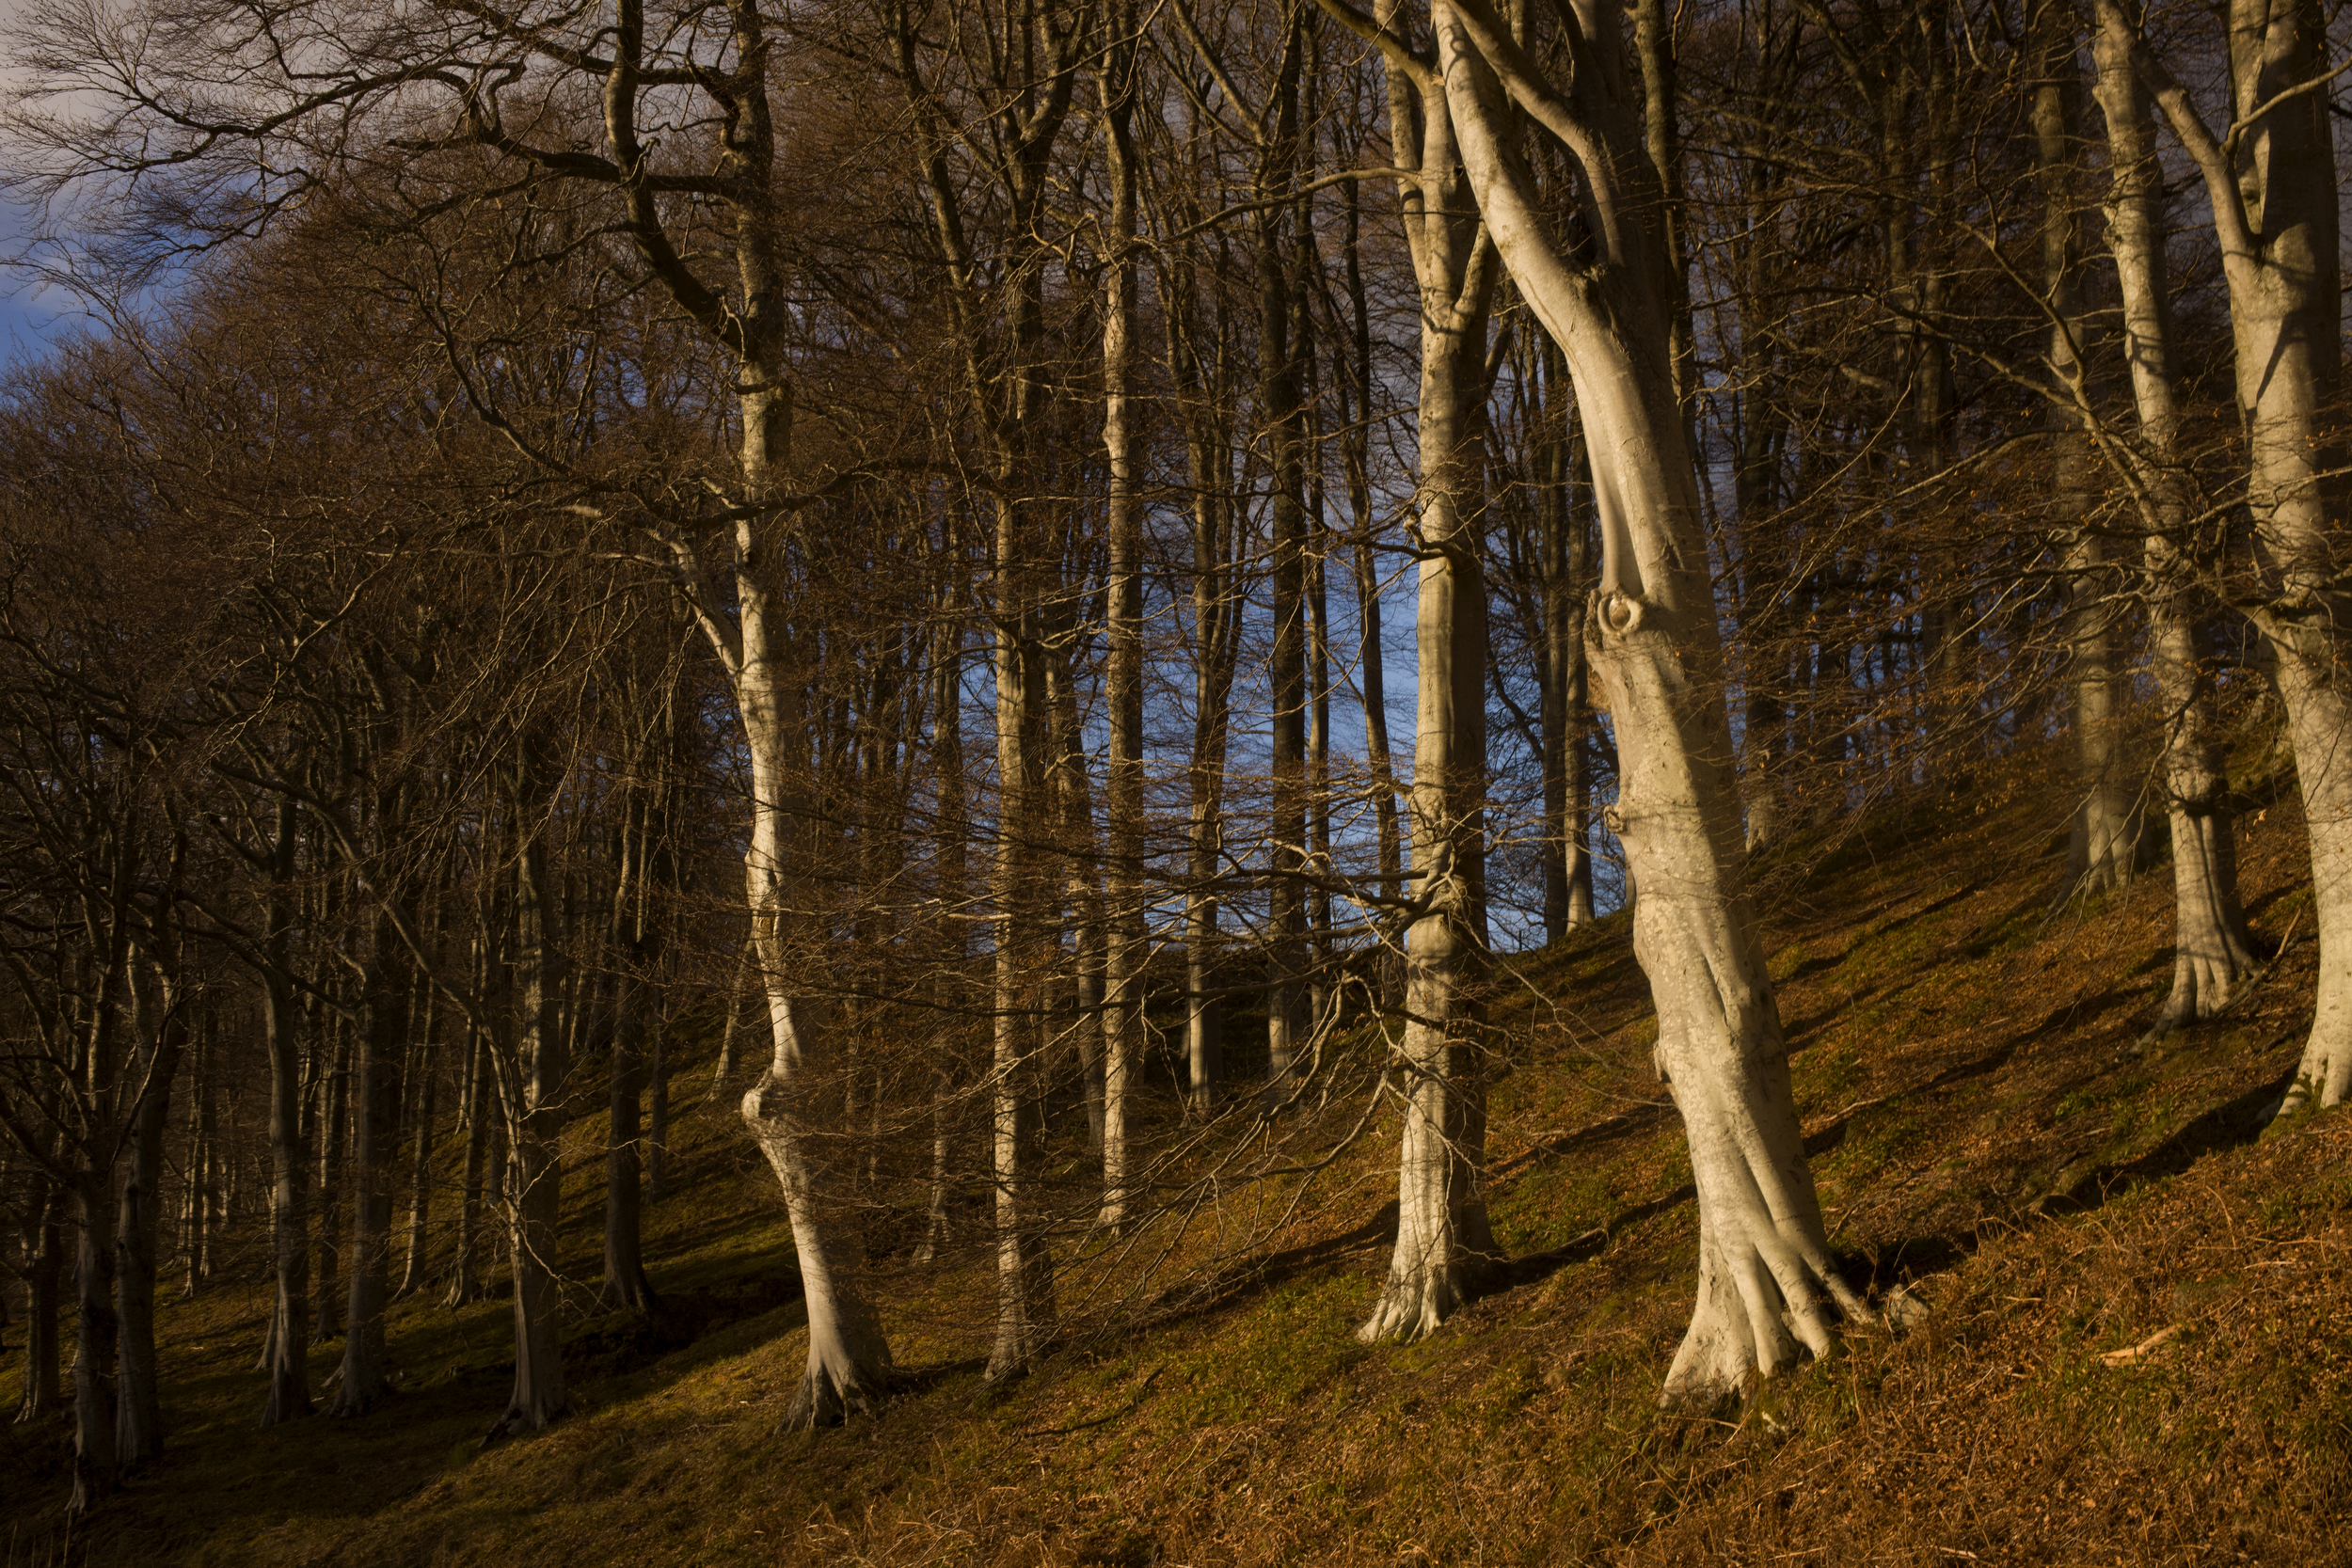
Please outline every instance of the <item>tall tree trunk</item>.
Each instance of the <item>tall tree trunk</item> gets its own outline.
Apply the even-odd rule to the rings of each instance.
[[[750,967],[755,958],[755,938],[748,929],[739,950],[727,995],[727,1004],[718,1061],[713,1074],[712,1090],[716,1093],[725,1088],[738,1070],[739,1028]]]
[[[1486,341],[1497,258],[1484,224],[1474,220],[1441,80],[1422,79],[1419,147],[1399,136],[1395,156],[1412,174],[1399,183],[1408,245],[1420,294],[1421,356],[1416,499],[1421,515],[1416,748],[1410,810],[1418,912],[1406,934],[1406,1012],[1397,1066],[1404,1093],[1398,1234],[1385,1287],[1359,1336],[1415,1339],[1430,1332],[1465,1299],[1472,1275],[1494,1249],[1480,1181],[1486,1115],[1480,990],[1487,962],[1483,800],[1486,792],[1486,597],[1478,536],[1484,514]],[[1389,76],[1391,127],[1412,126],[1411,79],[1392,67]],[[1389,0],[1381,12],[1393,26],[1398,5]]]
[[[1546,85],[1486,0],[1439,0],[1434,8],[1443,84],[1479,206],[1516,283],[1565,355],[1592,454],[1602,545],[1601,577],[1585,623],[1586,655],[1616,731],[1621,784],[1613,822],[1640,887],[1633,938],[1660,1015],[1657,1057],[1685,1120],[1700,1213],[1699,1294],[1692,1324],[1664,1385],[1667,1402],[1710,1402],[1792,1363],[1801,1348],[1828,1353],[1839,1313],[1863,1310],[1833,1265],[1793,1105],[1786,1053],[1744,871],[1743,837],[1716,610],[1693,466],[1676,400],[1667,257],[1655,223],[1660,193],[1629,106],[1617,15],[1596,0],[1574,0],[1588,49],[1565,91]],[[1573,269],[1549,240],[1530,177],[1515,151],[1506,89],[1519,109],[1560,130],[1580,164],[1579,196],[1594,255]]]
[[[759,978],[767,1006],[772,1047],[769,1069],[742,1100],[742,1116],[777,1176],[789,1213],[808,1316],[807,1368],[786,1410],[787,1429],[839,1424],[851,1410],[866,1408],[892,1371],[888,1346],[858,1277],[857,1250],[839,1228],[831,1196],[840,1172],[812,1157],[808,1138],[823,1057],[798,995],[787,890],[793,876],[790,846],[800,783],[790,772],[789,750],[801,736],[801,694],[796,673],[786,668],[780,614],[763,587],[747,575],[739,580],[741,641],[735,680],[753,765],[754,817],[746,880]]]
[[[2238,404],[2249,454],[2249,496],[2269,598],[2249,612],[2269,651],[2294,748],[2308,832],[2320,957],[2314,1020],[2281,1116],[2312,1101],[2332,1106],[2352,1091],[2352,694],[2345,673],[2352,606],[2339,584],[2344,540],[2336,438],[2325,414],[2341,376],[2338,197],[2327,94],[2310,88],[2328,75],[2325,21],[2314,0],[2232,0],[2226,18],[2233,123],[2225,140],[2209,132],[2190,99],[2122,19],[2117,0],[2098,0],[2102,30],[2131,38],[2136,66],[2202,178],[2212,208],[2231,304]]]
[[[932,1261],[946,1243],[952,1177],[952,1141],[960,1033],[951,1022],[957,1015],[958,990],[964,982],[969,947],[961,916],[968,895],[966,844],[969,838],[961,739],[963,627],[942,603],[937,643],[931,761],[936,788],[939,849],[937,897],[946,914],[940,967],[934,977],[933,993],[943,1025],[931,1072],[931,1168],[925,1232],[914,1257],[918,1265]]]
[[[559,1344],[560,1299],[553,1260],[561,1205],[560,1145],[569,1066],[559,1006],[564,966],[557,937],[546,840],[551,805],[559,783],[545,735],[527,732],[516,768],[519,782],[514,797],[518,845],[514,883],[514,945],[516,996],[515,1096],[505,1117],[512,1163],[509,1234],[514,1285],[515,1377],[508,1406],[491,1428],[491,1436],[544,1429],[569,1410]]]
[[[1052,1319],[1052,1260],[1032,1211],[1028,1125],[1038,995],[1031,970],[1037,959],[1035,869],[1029,841],[1035,831],[1033,745],[1044,696],[1041,651],[1036,643],[1021,511],[1009,498],[1000,502],[994,562],[995,672],[999,801],[991,895],[996,910],[991,1114],[997,1261],[997,1322],[987,1374],[991,1382],[1021,1375],[1041,1352]]]
[[[394,942],[389,914],[371,911],[364,916],[371,930],[368,971],[363,983],[363,1018],[356,1032],[354,1132],[350,1178],[354,1217],[342,1375],[328,1414],[354,1417],[368,1412],[389,1389],[385,1339],[392,1205],[390,1178],[397,1139],[398,1062],[407,1030],[410,990],[393,960]]]
[[[1350,312],[1349,388],[1354,410],[1343,446],[1354,540],[1352,563],[1359,626],[1357,662],[1367,767],[1375,819],[1377,891],[1387,897],[1404,895],[1402,834],[1389,736],[1378,554],[1380,527],[1371,486],[1371,422],[1375,381],[1368,290],[1361,268],[1360,201],[1357,182],[1343,184],[1343,269]],[[1402,966],[1385,945],[1375,955],[1376,992],[1383,1010],[1402,1006]]]
[[[1224,775],[1231,736],[1230,703],[1239,624],[1239,565],[1228,559],[1237,531],[1226,491],[1227,432],[1216,422],[1216,403],[1227,390],[1222,341],[1205,355],[1190,318],[1192,279],[1180,268],[1172,288],[1168,318],[1169,354],[1185,421],[1187,477],[1191,491],[1194,727],[1188,772],[1187,863],[1183,929],[1186,980],[1186,1100],[1189,1115],[1206,1118],[1216,1106],[1222,1065],[1223,1013],[1218,959],[1219,889],[1224,877]]]
[[[1272,642],[1269,657],[1271,811],[1267,852],[1267,938],[1265,947],[1269,1107],[1284,1092],[1306,1030],[1304,886],[1306,718],[1304,419],[1299,369],[1306,329],[1302,281],[1291,264],[1286,198],[1298,180],[1300,85],[1310,11],[1295,5],[1287,12],[1289,29],[1264,118],[1272,121],[1261,143],[1254,195],[1258,207],[1253,231],[1259,340],[1258,402],[1274,470],[1269,506]]]
[[[598,1305],[608,1310],[653,1311],[657,1297],[643,1263],[641,1115],[645,1074],[643,1043],[648,969],[654,956],[647,894],[656,826],[654,805],[634,786],[624,805],[620,839],[620,863],[607,947],[615,965],[609,1086],[603,1265]],[[652,749],[640,745],[640,760]]]
[[[130,1111],[124,1179],[117,1212],[115,1285],[118,1326],[116,1391],[117,1463],[128,1469],[161,1456],[162,1443],[160,1392],[154,1322],[159,1229],[167,1178],[164,1148],[172,1085],[183,1052],[186,1026],[167,982],[161,991],[162,1009],[137,1055],[131,1082],[139,1095]]]
[[[60,1286],[65,1248],[61,1218],[65,1195],[54,1185],[46,1185],[41,1198],[31,1207],[24,1228],[25,1342],[19,1402],[13,1418],[19,1423],[37,1421],[55,1412],[60,1405],[61,1343],[58,1329]]]
[[[295,906],[291,883],[297,851],[296,809],[291,795],[280,795],[265,893],[262,982],[262,1027],[270,1086],[268,1134],[272,1171],[271,1212],[275,1300],[264,1362],[269,1386],[261,1422],[265,1427],[312,1413],[307,1370],[310,1338],[309,1202],[310,1156],[303,1135],[302,1050],[292,984],[290,943]]]
[[[1134,0],[1115,0],[1106,8],[1108,40],[1100,83],[1111,194],[1104,284],[1104,338],[1107,657],[1104,697],[1107,737],[1106,814],[1109,885],[1104,965],[1102,1224],[1115,1234],[1126,1218],[1130,1074],[1140,1058],[1145,945],[1142,701],[1141,464],[1135,415],[1135,338],[1138,314],[1136,263],[1138,161],[1132,130],[1138,42]]]
[[[2148,93],[2133,69],[2131,29],[2114,8],[2102,8],[2094,40],[2096,92],[2106,121],[2113,188],[2108,203],[2110,249],[2115,259],[2137,423],[2138,449],[2129,460],[2149,529],[2143,554],[2153,584],[2149,598],[2151,657],[2163,721],[2163,777],[2172,848],[2176,912],[2174,982],[2151,1037],[2214,1015],[2257,963],[2237,889],[2233,822],[2214,718],[2209,661],[2199,632],[2203,598],[2185,558],[2191,501],[2178,451],[2177,354],[2170,304],[2162,206],[2163,184]]]
[[[1571,460],[1569,391],[1565,361],[1548,338],[1538,357],[1543,378],[1544,405],[1538,451],[1543,649],[1542,724],[1544,797],[1543,918],[1548,943],[1594,922],[1592,894],[1585,735],[1588,696],[1581,630],[1585,527],[1575,495],[1580,464]]]
[[[75,1350],[72,1369],[74,1397],[75,1434],[72,1491],[68,1513],[78,1515],[119,1488],[119,1430],[114,1380],[119,1332],[115,1283],[117,1256],[112,1170],[87,1168],[78,1174],[72,1190],[73,1217],[77,1227]]]
[[[2131,823],[2132,791],[2122,752],[2123,694],[2119,646],[2119,585],[2103,535],[2083,523],[2090,497],[2086,469],[2091,453],[2081,407],[2086,370],[2077,348],[2084,329],[2074,182],[2080,135],[2074,11],[2063,0],[2040,0],[2029,24],[2036,78],[2032,104],[2036,169],[2042,200],[2042,245],[2048,369],[2056,395],[2051,405],[2052,495],[2063,527],[2069,528],[2066,628],[2078,798],[2073,837],[2071,894],[2092,895],[2128,881],[2134,869],[2135,837]]]
[[[449,1287],[442,1304],[453,1308],[469,1305],[481,1296],[477,1258],[485,1178],[485,1163],[490,1129],[488,1046],[477,1028],[468,1027],[461,1110],[465,1141],[460,1191]],[[477,959],[477,994],[487,994],[487,986]]]
[[[436,1024],[437,992],[427,978],[421,976],[411,1005],[411,1016],[416,1019],[414,1066],[408,1084],[414,1127],[409,1173],[409,1212],[401,1280],[394,1296],[404,1296],[423,1287],[428,1267],[427,1255],[433,1143],[437,1115],[439,1069]]]
[[[217,1120],[212,1025],[210,1021],[197,1032],[195,1053],[189,1074],[189,1120],[183,1184],[183,1296],[193,1297],[205,1283],[210,1272],[210,1248],[217,1219],[218,1190],[215,1174]]]
[[[323,1340],[335,1338],[333,1305],[338,1275],[350,1106],[352,1023],[340,1008],[321,1008],[321,1036],[314,1047],[317,1104],[314,1119],[314,1141],[318,1155],[314,1282],[318,1305],[313,1316]]]

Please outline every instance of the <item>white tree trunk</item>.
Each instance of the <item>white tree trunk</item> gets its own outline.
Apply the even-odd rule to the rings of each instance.
[[[2148,95],[2132,66],[2132,33],[2119,11],[2106,7],[2097,20],[2095,91],[2106,122],[2113,186],[2108,204],[2108,241],[2116,265],[2137,426],[2137,445],[2126,457],[2149,531],[2143,555],[2150,580],[2151,659],[2165,725],[2163,764],[2176,895],[2176,958],[2171,990],[2151,1037],[2214,1015],[2257,962],[2237,892],[2233,831],[2196,620],[2204,596],[2190,579],[2184,551],[2190,508],[2185,474],[2178,459],[2177,357],[2167,276],[2162,181]]]
[[[1839,1319],[1864,1310],[1833,1266],[1794,1110],[1780,1025],[1749,894],[1716,614],[1693,469],[1676,400],[1667,268],[1654,220],[1656,187],[1622,62],[1621,17],[1596,0],[1578,0],[1583,40],[1568,94],[1548,87],[1485,0],[1440,0],[1432,8],[1445,87],[1478,203],[1514,280],[1564,351],[1589,440],[1603,549],[1600,582],[1586,618],[1585,642],[1599,698],[1615,723],[1622,783],[1613,819],[1641,889],[1633,938],[1659,1011],[1658,1060],[1686,1122],[1700,1214],[1699,1288],[1692,1322],[1664,1386],[1667,1402],[1708,1402],[1831,1345]],[[1572,269],[1553,246],[1510,126],[1508,97],[1558,138],[1576,163],[1594,261]]]
[[[2212,207],[2231,301],[2237,392],[2249,453],[2249,499],[2270,597],[2250,613],[2270,649],[2294,747],[2309,836],[2320,961],[2314,1020],[2282,1115],[2310,1101],[2334,1105],[2352,1090],[2352,693],[2346,692],[2347,600],[2339,584],[2344,531],[2334,515],[2342,486],[2332,476],[2337,442],[2323,411],[2337,388],[2341,363],[2338,200],[2327,97],[2325,21],[2313,0],[2233,0],[2226,14],[2233,121],[2226,139],[2211,134],[2186,93],[2146,48],[2114,0],[2098,0],[2101,27],[2129,40],[2137,71],[2202,177]]]
[[[1400,198],[1421,300],[1421,371],[1417,425],[1420,548],[1416,750],[1409,810],[1420,912],[1406,932],[1405,1019],[1395,1068],[1402,1080],[1398,1236],[1385,1286],[1359,1335],[1363,1339],[1421,1338],[1458,1307],[1493,1244],[1480,1181],[1486,1118],[1479,995],[1487,939],[1484,859],[1486,596],[1476,535],[1483,511],[1485,350],[1496,258],[1482,226],[1473,221],[1441,83],[1423,77],[1419,147],[1399,138]],[[1392,68],[1389,80],[1391,127],[1413,124],[1407,77]]]
[[[795,784],[786,768],[785,750],[798,731],[798,688],[772,643],[772,611],[747,572],[740,594],[741,659],[735,686],[753,763],[754,822],[745,875],[754,944],[769,1014],[772,1049],[769,1069],[741,1101],[741,1115],[773,1170],[784,1193],[795,1244],[808,1322],[807,1368],[783,1419],[787,1431],[841,1422],[850,1411],[866,1409],[892,1370],[889,1350],[857,1279],[855,1248],[840,1234],[828,1200],[834,1170],[811,1159],[806,1133],[819,1045],[802,1015],[792,978],[798,962],[787,939],[788,902],[787,801]]]
[[[1141,1056],[1145,900],[1143,852],[1142,702],[1141,471],[1132,412],[1137,293],[1136,241],[1139,173],[1132,135],[1136,50],[1133,0],[1120,0],[1109,8],[1112,40],[1101,80],[1107,156],[1113,189],[1104,284],[1104,346],[1108,649],[1104,699],[1108,747],[1106,813],[1109,841],[1109,913],[1104,958],[1102,1225],[1115,1232],[1125,1220],[1130,1071]]]

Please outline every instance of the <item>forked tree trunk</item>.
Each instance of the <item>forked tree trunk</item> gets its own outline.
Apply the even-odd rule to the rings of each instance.
[[[2338,386],[2341,365],[2338,195],[2328,106],[2326,22],[2314,0],[2232,0],[2226,17],[2233,122],[2225,140],[2209,132],[2189,97],[2153,56],[2112,0],[2098,0],[2101,26],[2131,40],[2136,66],[2202,178],[2212,208],[2231,301],[2237,392],[2250,462],[2248,492],[2269,595],[2250,615],[2271,652],[2277,687],[2288,718],[2307,825],[2320,955],[2314,1018],[2282,1116],[2311,1101],[2332,1106],[2352,1091],[2352,688],[2347,688],[2348,617],[2352,605],[2340,585],[2344,541],[2336,437],[2325,413]]]
[[[1461,1302],[1494,1247],[1480,1181],[1486,1119],[1480,987],[1487,961],[1483,812],[1486,784],[1486,596],[1480,558],[1486,341],[1497,258],[1471,209],[1441,80],[1422,77],[1420,146],[1400,142],[1395,155],[1415,176],[1399,182],[1408,245],[1420,293],[1421,356],[1416,498],[1421,514],[1416,748],[1409,807],[1418,911],[1406,933],[1405,1018],[1395,1065],[1405,1107],[1400,1140],[1398,1234],[1385,1285],[1359,1337],[1415,1339],[1434,1330]],[[1389,75],[1391,126],[1412,125],[1411,83],[1393,68]],[[1393,25],[1393,0],[1381,13]]]
[[[1597,0],[1577,0],[1583,46],[1569,89],[1552,90],[1486,0],[1438,0],[1433,9],[1443,83],[1478,205],[1519,289],[1565,353],[1591,451],[1603,550],[1600,579],[1585,623],[1586,651],[1602,703],[1614,719],[1622,784],[1613,816],[1640,888],[1633,939],[1659,1012],[1658,1059],[1686,1124],[1700,1214],[1699,1299],[1663,1390],[1667,1402],[1709,1402],[1832,1345],[1840,1314],[1864,1310],[1833,1266],[1791,1096],[1786,1052],[1744,872],[1743,838],[1715,608],[1692,464],[1676,399],[1666,261],[1653,221],[1658,196],[1622,59],[1621,18]],[[1572,269],[1553,246],[1508,128],[1511,103],[1557,135],[1576,163],[1593,258]]]
[[[2115,260],[2137,422],[2138,449],[2125,457],[2149,530],[2143,553],[2150,577],[2151,657],[2164,725],[2163,778],[2171,836],[2176,911],[2173,985],[2150,1037],[2215,1015],[2257,961],[2241,905],[2234,862],[2234,832],[2200,628],[2201,596],[2183,555],[2191,506],[2186,473],[2178,457],[2177,365],[2162,208],[2163,184],[2148,93],[2133,69],[2131,30],[2118,10],[2103,7],[2094,40],[2096,92],[2106,118],[2114,186],[2108,202],[2110,248]]]

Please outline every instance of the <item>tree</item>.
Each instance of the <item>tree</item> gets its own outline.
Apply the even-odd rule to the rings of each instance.
[[[1687,1125],[1701,1214],[1698,1306],[1664,1387],[1668,1402],[1707,1402],[1832,1346],[1838,1320],[1866,1314],[1831,1259],[1789,1091],[1786,1052],[1744,877],[1742,835],[1707,548],[1673,372],[1668,259],[1659,227],[1658,177],[1645,151],[1616,13],[1583,3],[1560,17],[1575,67],[1565,88],[1554,88],[1484,0],[1441,0],[1431,8],[1436,60],[1470,183],[1505,267],[1565,355],[1592,453],[1603,561],[1585,626],[1586,655],[1615,733],[1622,784],[1612,816],[1640,886],[1634,941],[1659,1010],[1658,1063]],[[1558,142],[1576,169],[1581,264],[1573,266],[1548,231],[1513,127],[1514,107]],[[1389,28],[1373,29],[1390,58],[1421,65]]]

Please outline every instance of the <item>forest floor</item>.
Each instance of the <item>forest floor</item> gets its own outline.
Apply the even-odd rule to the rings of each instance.
[[[401,1390],[371,1415],[253,1430],[265,1298],[258,1238],[206,1291],[161,1309],[168,1457],[65,1541],[63,1424],[0,1429],[0,1518],[9,1564],[161,1564],[1206,1563],[2331,1563],[2352,1554],[2352,1113],[2256,1135],[2294,1067],[2316,976],[2303,834],[2292,790],[2242,827],[2241,882],[2258,933],[2285,951],[2223,1020],[2140,1047],[2170,976],[2170,871],[2052,915],[2066,834],[2028,763],[1959,796],[1888,806],[1835,841],[1766,866],[1767,927],[1798,1097],[1834,1245],[1854,1283],[1915,1291],[1930,1316],[1905,1336],[1866,1335],[1715,1419],[1661,1414],[1655,1401],[1692,1298],[1697,1232],[1680,1127],[1646,1068],[1653,1021],[1622,917],[1508,964],[1492,1016],[1512,1065],[1491,1108],[1490,1205],[1508,1264],[1487,1292],[1420,1345],[1364,1347],[1353,1336],[1386,1267],[1393,1219],[1393,1129],[1376,1128],[1315,1177],[1254,1268],[1099,1321],[1010,1388],[983,1387],[985,1275],[882,1259],[882,1295],[906,1383],[878,1414],[834,1431],[779,1436],[775,1426],[804,1357],[788,1240],[771,1180],[723,1097],[694,1105],[709,1057],[681,1061],[674,1190],[648,1209],[648,1265],[667,1302],[656,1323],[579,1316],[566,1353],[581,1411],[539,1437],[480,1446],[511,1377],[507,1307],[403,1303],[389,1328]],[[583,1299],[596,1275],[597,1123],[582,1122],[571,1190]]]

